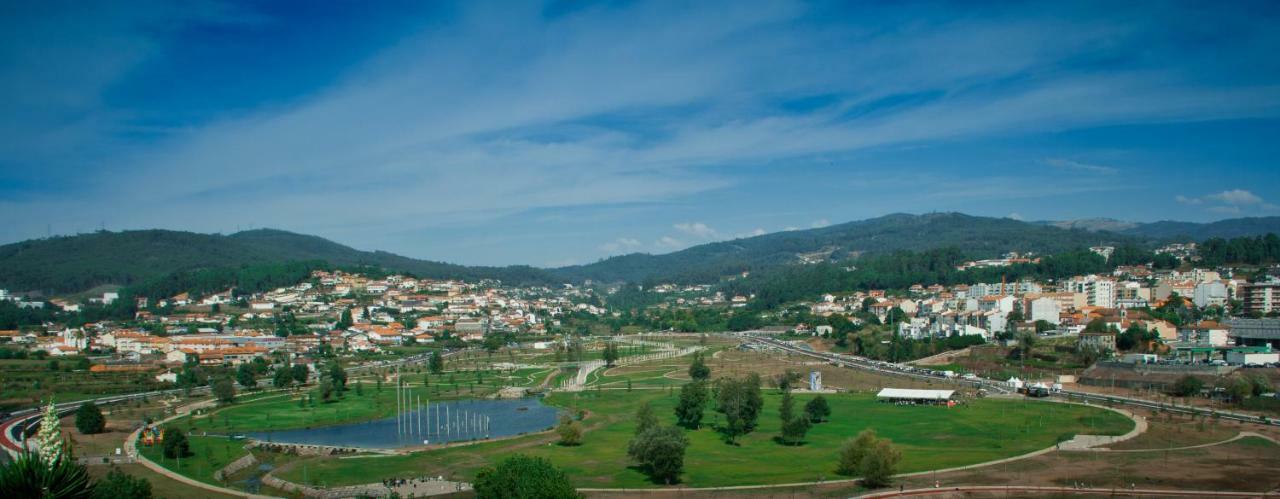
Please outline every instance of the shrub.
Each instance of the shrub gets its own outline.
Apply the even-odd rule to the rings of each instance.
[[[473,484],[476,497],[482,499],[498,498],[503,499],[541,499],[578,498],[582,497],[574,488],[567,475],[545,459],[520,455],[514,455],[499,462],[497,466],[482,469],[477,474]]]
[[[99,408],[92,402],[86,402],[79,407],[76,413],[75,423],[77,430],[83,434],[94,434],[103,432],[105,429],[105,420]]]

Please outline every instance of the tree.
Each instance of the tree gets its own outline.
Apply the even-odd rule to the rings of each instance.
[[[166,428],[161,436],[163,441],[162,448],[163,457],[171,459],[185,457],[191,455],[189,443],[185,435],[179,430],[175,428]]]
[[[698,429],[702,420],[708,396],[706,381],[695,381],[682,386],[679,402],[674,410],[679,424],[690,429]]]
[[[725,415],[726,423],[721,429],[730,443],[735,442],[737,437],[749,433],[755,428],[760,413],[763,407],[763,399],[760,389],[760,377],[754,373],[740,379],[728,378],[720,378],[716,383],[717,405],[716,410]]]
[[[349,328],[353,325],[353,321],[351,312],[349,308],[348,309],[344,309],[340,317],[335,326],[335,329],[340,330],[345,330]]]
[[[576,490],[565,473],[543,458],[531,457],[517,454],[503,459],[494,467],[486,467],[478,472],[472,485],[478,499],[543,499],[578,498],[583,497]]]
[[[603,349],[602,356],[607,366],[613,366],[615,362],[619,359],[619,353],[616,345],[612,342],[607,342]]]
[[[1250,385],[1252,396],[1257,397],[1272,391],[1272,385],[1268,378],[1260,374],[1252,374],[1245,377]]]
[[[1235,403],[1240,403],[1252,393],[1253,387],[1248,381],[1240,378],[1228,378],[1221,381],[1220,387],[1224,388],[1229,400]]]
[[[812,423],[819,423],[824,421],[831,416],[831,410],[829,405],[824,396],[818,395],[806,403],[804,410],[806,415]]]
[[[783,420],[781,428],[781,439],[784,444],[791,445],[798,445],[803,442],[808,430],[811,428],[812,424],[807,416],[795,416],[787,420]]]
[[[429,360],[429,369],[432,374],[441,374],[444,370],[444,360],[439,350],[434,350]]]
[[[892,477],[896,472],[902,456],[901,451],[894,446],[888,439],[880,439],[865,457],[860,467],[863,485],[869,488],[876,488],[885,486],[891,483]]]
[[[628,446],[628,455],[643,467],[652,480],[670,485],[678,480],[683,468],[684,457],[689,441],[680,428],[673,426],[659,426],[651,426],[643,432],[635,436]]]
[[[300,364],[294,364],[291,369],[293,380],[299,384],[305,384],[308,380],[310,372],[307,366]]]
[[[109,473],[95,484],[93,496],[94,499],[119,499],[123,498],[136,499],[149,499],[153,497],[151,485],[146,479],[129,475],[114,467]]]
[[[878,438],[873,430],[865,429],[856,438],[846,441],[841,447],[837,469],[837,473],[848,476],[861,476],[864,485],[871,488],[886,486],[895,472],[901,459],[901,452],[887,439]]]
[[[659,423],[650,403],[646,400],[637,410],[635,416],[636,425],[635,434],[640,434],[652,427],[657,426]]]
[[[213,394],[218,401],[222,403],[230,403],[233,401],[236,394],[236,390],[234,385],[229,378],[222,378],[215,382],[211,389]]]
[[[811,424],[807,415],[801,416],[795,414],[794,404],[794,400],[790,391],[785,391],[781,402],[779,411],[781,422],[781,440],[784,444],[793,445],[797,445],[802,442],[805,435],[810,428]]]
[[[695,352],[693,355],[693,359],[688,371],[689,376],[695,381],[703,381],[709,379],[710,375],[710,369],[705,364],[703,356],[700,352]]]
[[[334,361],[329,364],[327,371],[327,379],[336,393],[341,393],[346,391],[347,375],[346,371],[338,362]]]
[[[274,371],[272,383],[275,388],[286,388],[293,380],[293,376],[290,369],[284,366],[278,366]]]
[[[105,428],[105,419],[99,408],[91,401],[81,404],[76,413],[75,425],[78,431],[83,434],[94,434],[103,432]]]
[[[1175,382],[1172,390],[1173,394],[1183,397],[1187,397],[1199,394],[1205,383],[1200,379],[1191,375],[1184,375]]]
[[[566,415],[562,415],[558,425],[556,431],[560,438],[559,444],[563,446],[576,446],[582,444],[583,430],[581,423]]]
[[[252,369],[249,364],[242,364],[238,367],[236,375],[237,381],[243,388],[252,388],[256,386],[256,380]]]
[[[15,459],[0,466],[0,497],[11,498],[27,498],[88,499],[92,498],[94,489],[85,467],[77,463],[68,456],[60,454],[51,459],[30,451],[22,451]]]

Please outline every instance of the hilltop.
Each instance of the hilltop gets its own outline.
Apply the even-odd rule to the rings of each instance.
[[[130,285],[182,271],[296,261],[321,261],[340,266],[374,266],[429,278],[478,280],[489,278],[515,285],[548,285],[589,280],[600,282],[648,281],[714,282],[727,275],[791,264],[836,261],[903,250],[921,251],[951,247],[973,258],[991,257],[1010,251],[1050,254],[1096,245],[1132,245],[1148,247],[1168,240],[1199,241],[1213,237],[1233,237],[1280,232],[1280,217],[1230,219],[1206,224],[1167,221],[1145,224],[1106,219],[1057,222],[1027,222],[1006,218],[981,217],[957,213],[918,214],[894,214],[815,229],[788,231],[699,245],[664,255],[638,253],[612,257],[589,264],[547,269],[524,266],[493,267],[460,265],[408,257],[381,251],[362,251],[319,237],[272,229],[259,229],[224,235],[165,230],[107,231],[26,241],[0,246],[0,288],[51,293],[75,293],[101,285]]]

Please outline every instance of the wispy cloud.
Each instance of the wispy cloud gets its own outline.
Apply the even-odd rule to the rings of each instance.
[[[1280,206],[1268,202],[1259,196],[1248,190],[1240,189],[1232,189],[1196,197],[1190,197],[1182,195],[1175,196],[1175,201],[1181,204],[1196,206],[1205,206],[1206,210],[1213,213],[1229,215],[1239,215],[1248,211],[1261,213],[1279,211]]]
[[[642,244],[638,239],[621,237],[611,241],[607,242],[599,246],[600,249],[608,253],[612,254],[620,252],[628,252],[633,251],[642,246]]]
[[[676,230],[693,237],[701,239],[715,239],[720,237],[719,232],[706,224],[701,222],[686,222],[684,223],[678,223],[673,226]]]
[[[1119,169],[1109,166],[1080,162],[1058,158],[1047,158],[1042,161],[1043,163],[1056,168],[1096,174],[1110,175],[1118,173]]]
[[[646,2],[588,6],[551,16],[534,4],[466,2],[403,33],[399,40],[300,97],[187,123],[181,109],[141,138],[133,106],[107,97],[112,88],[170,84],[128,80],[131,70],[163,58],[189,55],[167,31],[149,28],[196,22],[274,22],[212,4],[206,8],[150,7],[75,9],[73,19],[48,15],[12,16],[0,52],[4,115],[0,117],[0,187],[37,183],[50,186],[0,198],[0,237],[11,239],[43,234],[46,224],[77,225],[89,211],[128,226],[218,230],[240,225],[279,226],[378,248],[390,231],[414,231],[460,223],[477,226],[539,210],[629,204],[687,203],[705,209],[709,193],[750,205],[757,201],[734,189],[758,177],[781,179],[802,158],[913,146],[944,147],[964,141],[1111,126],[1280,116],[1280,81],[1267,73],[1233,79],[1203,77],[1272,56],[1279,36],[1266,21],[1238,10],[1174,5],[1150,16],[1128,16],[1124,8],[931,7],[927,15],[896,5],[854,5],[848,13],[824,5],[782,1],[762,4],[700,2],[680,7]],[[1031,189],[969,163],[946,166],[973,178],[934,185],[928,202],[998,196],[1029,200],[1051,193],[1092,193],[1121,188],[1104,178],[1126,172],[1060,152],[1034,151],[1025,156],[1084,178]],[[672,218],[646,218],[643,240],[674,230],[650,245],[601,230],[584,240],[557,242],[606,253],[681,246],[739,235],[733,231],[767,222],[728,224],[713,218],[669,226]],[[1239,34],[1191,51],[1169,33],[1208,24]],[[845,180],[873,177],[883,168],[873,164],[825,172]],[[471,253],[421,254],[423,245],[404,242],[397,249],[421,256],[468,258]],[[1267,206],[1205,197],[1184,201],[1226,207]],[[793,224],[832,212],[814,209]],[[884,211],[921,207],[906,200]]]

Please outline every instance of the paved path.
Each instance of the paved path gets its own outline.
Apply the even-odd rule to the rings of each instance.
[[[1089,494],[1136,497],[1145,496],[1168,497],[1242,497],[1249,498],[1264,497],[1267,493],[1257,492],[1232,492],[1201,490],[1084,488],[1061,487],[1004,486],[962,486],[956,487],[917,489],[898,491],[875,492],[855,497],[873,499],[900,497],[938,495],[960,495],[968,493],[1006,494],[1012,492],[1035,495],[1054,494],[1078,495]]]
[[[174,472],[152,461],[137,451],[136,444],[141,432],[141,427],[130,434],[125,443],[125,450],[141,464],[149,469],[166,477],[190,486],[232,496],[256,499],[272,499],[273,496],[250,494],[243,491],[217,486],[195,480]],[[180,407],[174,414],[154,424],[158,426],[187,415],[197,409],[214,405],[214,400],[207,400]]]
[[[1070,440],[1059,444],[1058,449],[1066,451],[1077,451],[1094,450],[1099,446],[1113,444],[1134,438],[1148,429],[1148,424],[1145,418],[1122,409],[1095,405],[1091,407],[1098,407],[1122,414],[1134,421],[1136,425],[1132,430],[1121,436],[1089,435],[1076,435]]]

